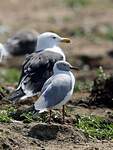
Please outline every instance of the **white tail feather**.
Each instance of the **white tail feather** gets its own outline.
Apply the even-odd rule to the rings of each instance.
[[[39,110],[39,113],[47,112],[48,111],[46,107],[45,109],[43,109]]]

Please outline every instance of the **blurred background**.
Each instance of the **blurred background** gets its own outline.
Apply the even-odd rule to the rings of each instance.
[[[65,53],[69,62],[73,65],[81,67],[79,72],[73,72],[76,76],[76,83],[75,92],[67,106],[66,111],[66,123],[72,124],[73,128],[68,130],[68,132],[63,129],[63,135],[59,133],[56,138],[56,129],[51,131],[52,137],[55,132],[55,137],[58,141],[55,143],[47,140],[48,149],[52,149],[51,146],[54,145],[53,150],[59,143],[60,149],[64,150],[66,145],[70,142],[71,148],[66,149],[76,149],[81,141],[85,141],[84,148],[83,147],[83,142],[80,146],[82,150],[104,150],[113,149],[113,76],[109,77],[108,75],[113,74],[113,0],[0,0],[0,42],[4,43],[16,33],[22,30],[30,31],[34,30],[40,33],[50,31],[55,32],[61,36],[67,37],[71,39],[71,44],[62,44],[61,46]],[[26,113],[26,108],[33,103],[33,99],[28,99],[26,102],[15,105],[11,104],[5,99],[9,94],[17,86],[20,75],[21,66],[25,57],[19,57],[17,58],[13,57],[4,63],[0,63],[0,105],[1,109],[0,114],[0,122],[9,122],[12,120],[19,120],[25,122],[31,122],[36,121],[31,112]],[[18,149],[17,147],[19,146],[26,149],[33,149],[28,146],[33,147],[33,142],[36,147],[41,145],[41,149],[46,149],[42,146],[45,142],[41,144],[39,141],[32,139],[32,142],[27,138],[28,134],[26,134],[31,127],[21,123],[16,129],[16,122],[13,124],[4,124],[0,123],[1,134],[0,139],[0,146],[6,144],[4,149],[7,149],[9,145],[18,146],[13,149]],[[59,115],[53,113],[53,122],[55,119],[55,123],[59,123],[60,118]],[[37,121],[45,122],[46,117],[39,117]],[[86,144],[88,136],[90,139],[91,137],[92,143]],[[41,131],[44,129],[40,127],[38,132],[42,135]],[[36,128],[33,133],[38,133]],[[98,142],[96,144],[95,138],[97,138]],[[9,139],[11,131],[13,133]],[[110,142],[103,139],[112,140]],[[99,140],[103,142],[99,145]],[[44,135],[46,134],[45,130],[43,131]],[[77,134],[72,132],[76,130]],[[82,117],[82,115],[86,115],[86,117]],[[61,138],[57,138],[60,134]],[[17,136],[17,131],[18,133],[18,139]]]
[[[41,0],[1,0],[0,3],[0,42],[4,42],[10,37],[20,30],[35,30],[40,33],[47,31],[52,31],[57,33],[62,36],[70,37],[73,43],[69,44],[61,45],[66,54],[68,61],[72,63],[73,65],[77,65],[81,67],[81,72],[77,73],[77,77],[80,81],[85,82],[84,79],[88,81],[88,84],[95,78],[96,74],[96,70],[99,66],[103,66],[104,71],[108,72],[112,72],[113,64],[113,18],[113,0],[56,0],[58,1],[50,0],[43,1]],[[12,66],[10,60],[6,65],[6,66],[10,64],[10,68],[1,66],[0,71],[0,83],[7,82],[16,84],[20,75],[20,71]],[[19,60],[15,59],[13,64],[18,64]]]

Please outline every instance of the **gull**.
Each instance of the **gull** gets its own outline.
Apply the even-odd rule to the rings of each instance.
[[[67,62],[65,61],[57,61],[54,66],[53,68],[53,72],[54,72],[52,76],[45,82],[41,91],[41,94],[39,98],[35,103],[34,106],[36,111],[40,111],[38,112],[41,113],[45,111],[50,111],[50,115],[49,122],[50,124],[51,118],[51,109],[57,109],[62,106],[63,106],[63,123],[64,121],[64,106],[69,100],[73,93],[74,88],[75,84],[75,78],[71,71],[71,69],[75,69],[78,70],[78,68],[76,67],[74,67]]]
[[[38,37],[37,49],[35,53],[33,53],[27,57],[24,63],[22,68],[22,72],[20,78],[17,89],[10,95],[9,99],[13,101],[15,101],[21,99],[21,100],[26,98],[31,97],[35,95],[40,92],[44,84],[49,77],[53,75],[53,67],[55,63],[59,60],[65,60],[65,55],[63,51],[58,45],[62,42],[69,43],[70,41],[70,39],[66,38],[60,36],[55,33],[50,32],[47,32],[40,34]]]
[[[33,30],[34,31],[30,30],[32,31],[20,31],[15,34],[7,40],[7,42],[3,44],[1,42],[0,45],[0,61],[1,63],[4,59],[2,58],[11,58],[17,56],[24,56],[24,55],[33,53],[36,49],[37,43],[37,38],[38,34],[37,32]]]

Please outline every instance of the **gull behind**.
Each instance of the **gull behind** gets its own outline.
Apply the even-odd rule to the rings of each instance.
[[[52,76],[53,72],[53,67],[56,62],[60,60],[65,60],[65,55],[61,48],[59,47],[59,43],[63,42],[68,43],[70,42],[70,40],[66,38],[63,38],[58,35],[54,33],[48,32],[44,33],[42,33],[38,38],[37,51],[27,57],[23,65],[22,70],[21,76],[18,84],[18,88],[13,92],[9,98],[9,99],[14,101],[20,99],[24,99],[28,97],[31,97],[38,94],[38,92],[40,92],[44,84],[49,77]]]

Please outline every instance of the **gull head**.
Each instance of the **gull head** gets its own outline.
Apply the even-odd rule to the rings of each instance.
[[[53,69],[54,73],[62,71],[68,72],[72,69],[77,70],[79,70],[79,68],[71,65],[71,64],[66,61],[57,61],[54,66]]]
[[[37,51],[44,50],[42,49],[52,48],[59,45],[61,42],[68,43],[70,43],[70,39],[69,38],[65,38],[60,36],[55,33],[50,32],[46,32],[44,33],[43,33],[38,36]]]

